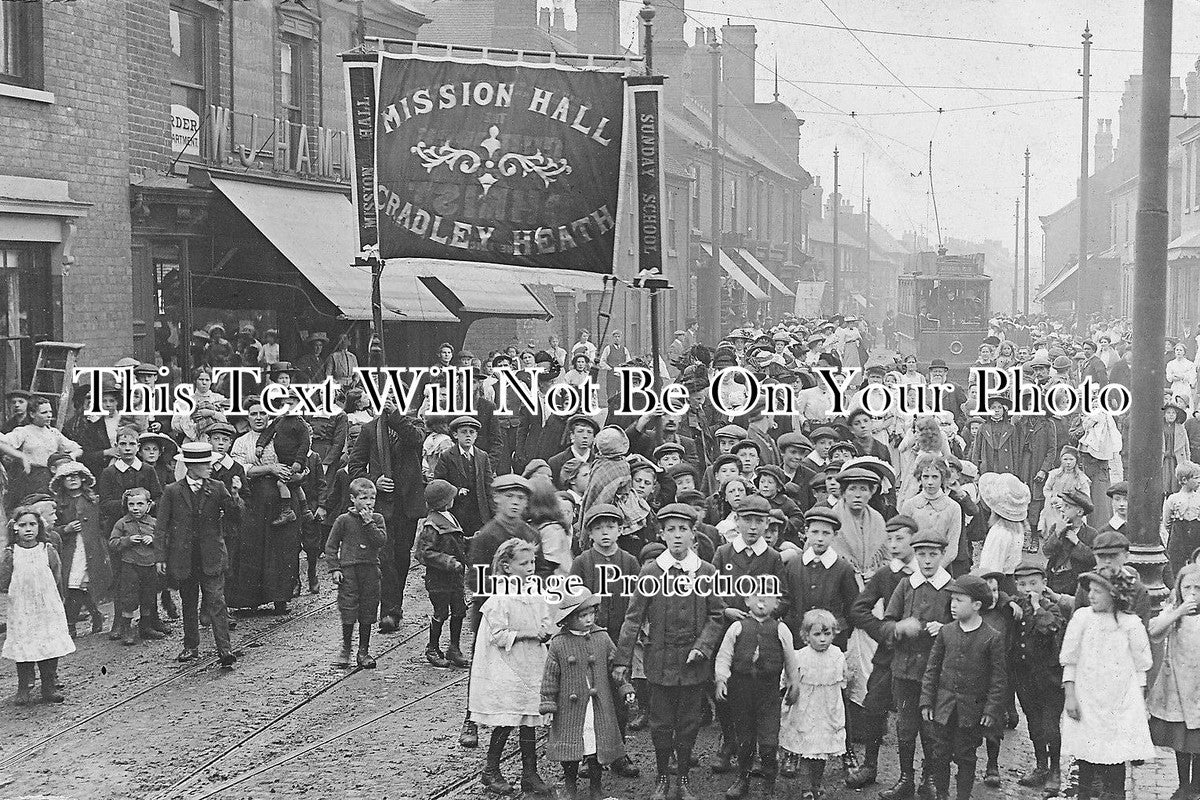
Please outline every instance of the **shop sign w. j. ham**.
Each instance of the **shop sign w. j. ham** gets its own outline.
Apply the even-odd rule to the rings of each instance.
[[[375,194],[380,258],[434,258],[609,274],[613,271],[623,149],[625,83],[622,73],[565,67],[383,54],[379,60],[375,128]]]

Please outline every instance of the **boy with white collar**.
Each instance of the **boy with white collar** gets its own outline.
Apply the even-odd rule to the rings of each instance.
[[[861,767],[846,778],[847,788],[860,789],[875,783],[877,776],[878,754],[886,731],[887,717],[892,705],[892,671],[893,649],[891,639],[883,634],[883,614],[889,601],[899,585],[918,570],[911,543],[919,525],[910,516],[896,516],[886,523],[885,551],[889,561],[875,571],[852,607],[851,620],[855,627],[862,630],[878,644],[871,663],[872,668],[867,681],[867,692],[862,704],[862,730],[865,742],[864,761]]]
[[[934,797],[932,762],[933,747],[921,722],[920,704],[923,678],[933,643],[943,624],[951,622],[949,585],[953,579],[940,563],[948,542],[941,534],[931,531],[918,531],[911,543],[918,569],[898,586],[889,601],[881,628],[882,634],[893,643],[894,653],[892,664],[892,695],[897,714],[896,726],[901,774],[895,785],[880,794],[881,800],[904,800],[912,797],[915,789],[914,768],[916,741],[920,734],[924,756],[922,797]]]
[[[773,577],[781,591],[784,584],[784,564],[779,552],[769,547],[764,537],[771,508],[767,500],[757,495],[750,495],[742,500],[736,510],[738,536],[732,541],[717,548],[712,563],[719,574],[735,582],[742,576]],[[715,773],[730,772],[732,758],[737,751],[733,712],[725,701],[718,699],[716,706],[717,717],[722,729],[722,746],[712,766]],[[735,594],[723,596],[725,620],[730,623],[745,619],[749,612],[745,597]],[[781,596],[774,614],[775,618],[781,618],[786,610],[786,600]],[[742,772],[746,771],[749,765],[741,764]]]
[[[661,509],[657,515],[662,527],[661,538],[667,549],[659,557],[643,566],[622,627],[612,676],[619,685],[626,682],[635,644],[645,622],[649,627],[644,647],[644,670],[649,686],[650,729],[657,762],[657,785],[649,800],[666,800],[670,787],[669,764],[672,753],[676,756],[678,783],[673,796],[679,800],[697,800],[687,781],[691,754],[700,725],[705,693],[701,688],[713,679],[712,657],[724,630],[724,604],[714,591],[700,592],[694,584],[699,578],[716,584],[716,567],[701,560],[692,550],[696,520],[693,508],[676,502]],[[673,589],[665,584],[686,578],[694,582],[689,592],[681,584]],[[646,591],[657,583],[662,591]]]

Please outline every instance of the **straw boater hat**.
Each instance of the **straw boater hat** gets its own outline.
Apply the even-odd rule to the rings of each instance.
[[[1031,496],[1030,489],[1013,474],[986,473],[980,476],[978,483],[981,500],[996,514],[1003,519],[1014,522],[1026,522]]]
[[[213,454],[213,450],[211,444],[204,442],[187,442],[182,445],[180,453],[176,456],[176,460],[180,461],[184,464],[200,464],[211,463]]]

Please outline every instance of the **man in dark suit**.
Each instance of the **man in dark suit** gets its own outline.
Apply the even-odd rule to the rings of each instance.
[[[207,442],[183,444],[181,458],[187,470],[184,478],[167,486],[159,502],[153,544],[157,559],[157,571],[178,583],[183,609],[184,635],[183,649],[177,659],[183,663],[198,658],[199,636],[198,602],[201,596],[211,624],[218,656],[223,667],[231,667],[236,661],[231,645],[224,594],[224,575],[228,564],[223,522],[226,515],[235,520],[240,519],[240,507],[221,481],[211,479],[213,450]]]
[[[350,480],[364,476],[373,481],[377,489],[376,511],[384,516],[389,540],[381,550],[381,618],[378,629],[382,633],[394,633],[403,617],[404,590],[409,570],[417,523],[427,512],[424,499],[424,482],[422,472],[422,446],[425,433],[411,418],[400,412],[393,400],[384,405],[382,416],[364,425],[349,456],[348,473]]]
[[[439,456],[434,468],[434,478],[445,480],[457,488],[457,495],[451,510],[466,536],[473,536],[494,513],[489,488],[494,476],[490,461],[486,453],[475,446],[481,427],[474,417],[462,416],[451,421],[449,430],[456,444]]]
[[[553,481],[559,489],[569,488],[560,484],[560,475],[562,468],[569,460],[576,459],[582,462],[589,463],[593,460],[594,452],[592,444],[595,436],[599,431],[599,424],[592,418],[584,414],[576,414],[569,419],[567,425],[570,446],[548,459]]]
[[[104,412],[100,417],[85,415],[79,422],[76,434],[78,443],[83,450],[80,460],[94,475],[99,476],[116,455],[115,442],[115,435],[120,423],[119,414],[120,390],[118,385],[111,381],[103,383],[101,405]]]
[[[535,365],[542,370],[538,375],[537,388],[539,399],[539,408],[531,410],[522,406],[518,412],[520,426],[518,430],[516,459],[513,468],[515,472],[522,470],[531,460],[540,459],[547,461],[562,450],[566,431],[566,417],[553,413],[546,402],[546,395],[557,375],[557,368],[552,356],[544,351],[539,351],[535,356]]]

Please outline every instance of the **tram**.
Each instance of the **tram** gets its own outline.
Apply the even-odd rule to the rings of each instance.
[[[948,255],[943,250],[938,253],[918,253],[912,271],[899,277],[897,329],[898,349],[902,356],[916,355],[919,363],[926,366],[932,358],[944,358],[953,375],[963,375],[976,358],[978,342],[986,336],[990,317],[990,277],[984,271],[984,254]]]

